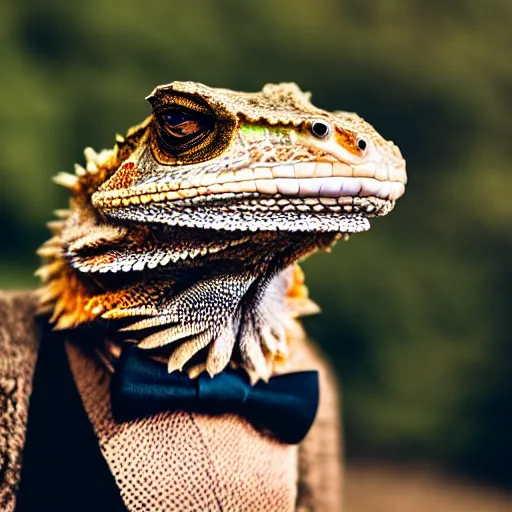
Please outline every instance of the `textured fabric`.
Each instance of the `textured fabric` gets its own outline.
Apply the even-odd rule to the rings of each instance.
[[[312,424],[318,407],[318,371],[294,372],[275,376],[267,382],[260,381],[251,386],[247,375],[240,369],[229,368],[212,378],[206,372],[194,379],[189,377],[186,373],[177,371],[168,374],[166,365],[151,359],[145,352],[133,345],[128,345],[123,348],[122,355],[116,363],[111,388],[112,413],[116,421],[126,421],[155,414],[160,412],[180,410],[218,415],[225,413],[236,413],[249,420],[251,424],[259,429],[267,431],[279,441],[289,444],[297,444],[304,438]]]
[[[37,344],[36,327],[34,319],[34,304],[31,293],[25,293],[13,294],[0,292],[0,511],[5,512],[10,512],[14,509],[21,464],[22,450],[25,440],[25,427],[28,411],[28,400],[31,390],[32,378],[36,357]]]
[[[183,412],[163,413],[144,419],[118,424],[112,418],[109,392],[110,376],[99,362],[85,354],[75,345],[68,343],[67,349],[72,371],[87,412],[99,439],[101,449],[118,484],[123,500],[129,510],[150,512],[175,510],[185,512],[225,510],[238,511],[288,511],[295,510],[298,477],[297,468],[298,447],[283,444],[260,434],[243,418],[228,414],[218,417]]]
[[[58,512],[127,512],[115,481],[101,453],[94,431],[84,410],[70,370],[62,338],[48,328],[41,333],[40,347],[33,382],[33,391],[30,402],[22,470],[15,512],[37,512],[41,511]]]
[[[297,370],[314,367],[319,369],[320,381],[320,403],[315,421],[304,441],[300,444],[299,457],[299,483],[297,505],[296,512],[341,512],[343,505],[342,499],[343,495],[342,489],[343,473],[341,435],[341,416],[337,382],[331,369],[319,352],[307,340],[301,340],[300,346],[297,351],[299,355],[295,363]]]

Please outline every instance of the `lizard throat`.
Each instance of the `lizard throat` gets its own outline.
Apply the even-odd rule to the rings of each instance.
[[[331,234],[225,233],[196,229],[103,225],[87,209],[82,212],[81,225],[85,226],[87,217],[91,225],[78,236],[72,235],[74,222],[73,215],[61,221],[55,236],[39,250],[48,261],[38,272],[45,282],[41,297],[41,311],[53,311],[51,319],[57,329],[80,328],[89,324],[101,325],[118,340],[134,342],[157,358],[167,360],[169,371],[185,369],[194,377],[203,371],[215,376],[229,364],[241,365],[254,380],[268,378],[287,362],[290,352],[288,340],[292,331],[297,335],[297,317],[317,311],[317,307],[309,300],[302,273],[295,262],[321,247],[331,246],[341,235]]]

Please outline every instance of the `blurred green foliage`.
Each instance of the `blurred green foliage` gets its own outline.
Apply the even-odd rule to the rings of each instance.
[[[433,460],[451,467],[512,485],[511,339],[512,271],[510,266],[512,213],[511,161],[512,108],[512,3],[508,0],[354,0],[169,1],[145,0],[67,2],[63,0],[4,0],[0,6],[0,148],[1,287],[35,286],[36,248],[47,236],[44,224],[53,209],[66,205],[66,194],[51,183],[50,177],[60,170],[70,170],[87,144],[99,149],[113,146],[113,135],[142,120],[150,109],[143,99],[155,85],[179,79],[244,90],[258,90],[265,82],[294,81],[313,93],[314,102],[323,108],[354,110],[399,144],[407,160],[410,180],[405,196],[389,218],[376,220],[371,231],[339,245],[331,255],[317,255],[305,264],[311,293],[325,312],[306,321],[309,329],[329,354],[342,380],[348,455]]]

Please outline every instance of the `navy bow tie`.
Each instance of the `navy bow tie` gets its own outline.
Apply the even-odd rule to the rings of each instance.
[[[191,379],[184,373],[176,371],[169,374],[165,365],[150,359],[141,349],[131,346],[125,348],[116,366],[111,386],[112,411],[115,420],[120,422],[153,415],[160,412],[181,410],[216,415],[227,413],[237,413],[248,419],[256,428],[268,430],[278,440],[287,444],[296,444],[304,438],[312,424],[317,411],[319,390],[317,371],[305,371],[280,375],[271,378],[268,383],[260,381],[252,387],[244,371],[228,369],[212,378],[204,373],[195,379]]]

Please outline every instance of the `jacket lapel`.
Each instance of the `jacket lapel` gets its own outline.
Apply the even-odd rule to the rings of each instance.
[[[10,512],[14,510],[20,474],[22,450],[24,445],[29,399],[32,389],[32,381],[38,346],[38,336],[35,321],[35,300],[33,292],[16,292],[10,293],[0,292],[0,510]]]

